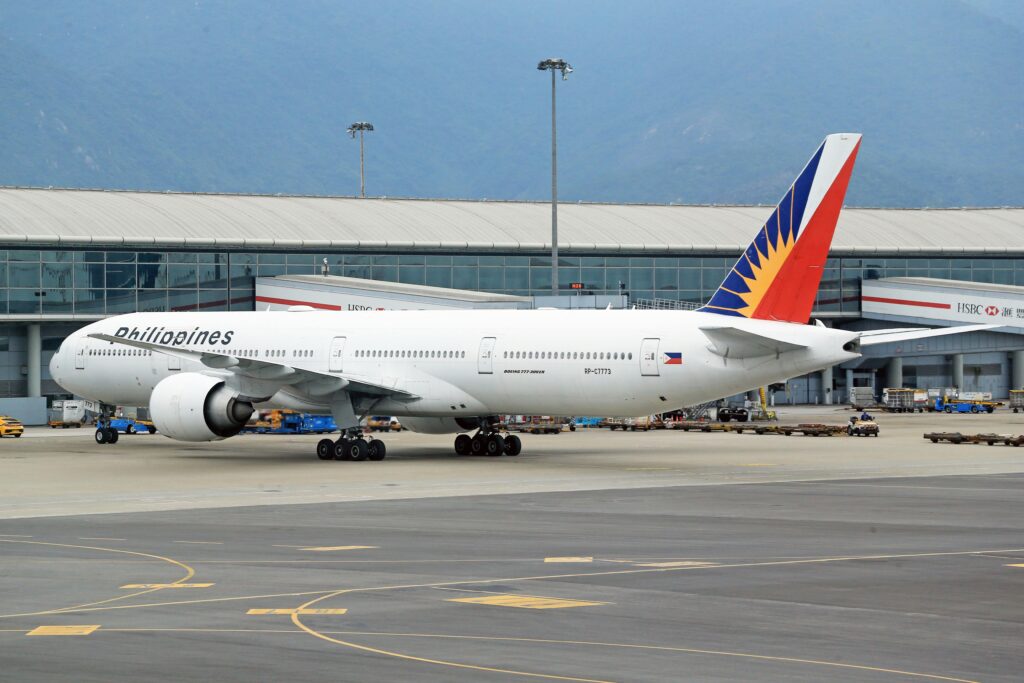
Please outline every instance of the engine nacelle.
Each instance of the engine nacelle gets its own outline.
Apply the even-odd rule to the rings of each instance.
[[[412,417],[406,416],[399,419],[403,428],[418,433],[435,434],[458,433],[472,431],[479,428],[479,418],[470,418],[460,417],[456,418],[446,417]]]
[[[233,436],[239,433],[254,411],[252,403],[238,398],[237,394],[226,387],[223,380],[198,373],[184,373],[168,377],[157,384],[151,395],[149,407],[152,419],[159,432],[176,440],[197,442],[217,440]]]

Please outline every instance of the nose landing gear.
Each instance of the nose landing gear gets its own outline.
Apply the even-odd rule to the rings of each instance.
[[[112,444],[117,443],[119,436],[118,430],[112,427],[98,426],[98,427],[95,433],[95,440],[97,444]]]

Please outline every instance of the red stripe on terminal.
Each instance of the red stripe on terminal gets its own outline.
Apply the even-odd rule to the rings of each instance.
[[[917,301],[901,299],[868,296],[864,295],[861,300],[879,303],[885,303],[899,305],[913,306],[933,308],[944,309],[951,309],[951,304],[933,302]]]
[[[307,306],[318,309],[337,311],[342,311],[341,306],[304,301],[262,296],[255,297],[256,302],[286,305],[293,306]]]

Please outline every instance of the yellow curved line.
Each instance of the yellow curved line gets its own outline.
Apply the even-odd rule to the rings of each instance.
[[[590,641],[512,637],[498,637],[467,635],[457,635],[381,632],[327,631],[332,634],[385,636],[419,638],[455,639],[521,642],[531,643],[575,645],[663,651],[746,658],[769,661],[776,661],[862,670],[961,683],[980,683],[975,680],[950,677],[939,674],[924,673],[864,665],[860,665],[793,657],[762,655],[747,653],[667,646]]]
[[[572,681],[580,683],[615,683],[607,680],[574,677],[523,671],[478,665],[421,657],[363,645],[331,637],[308,626],[302,622],[297,613],[293,613],[291,617],[292,623],[307,633],[323,640],[354,649],[410,661],[486,672],[508,674],[526,677],[565,681]],[[298,609],[303,609],[322,601],[349,592],[348,590],[341,590],[306,602]]]
[[[62,608],[64,612],[78,611],[85,612],[171,606],[285,597],[301,597],[312,595],[327,597],[344,593],[371,592],[419,588],[430,588],[444,586],[479,585],[600,576],[655,573],[671,573],[685,571],[701,571],[722,569],[828,563],[854,561],[971,555],[990,553],[1024,552],[1024,548],[1004,548],[966,551],[947,551],[943,552],[801,558],[755,562],[740,562],[682,567],[634,568],[630,569],[538,575],[532,576],[465,579],[417,584],[404,584],[342,589],[329,589],[250,595],[170,601],[79,609],[75,608]]]
[[[773,661],[782,661],[863,670],[958,683],[980,683],[973,679],[964,679],[928,673],[914,672],[902,670],[792,657],[785,657],[679,647],[606,642],[490,636],[361,631],[323,631],[322,634],[421,638],[502,641],[554,644],[562,644],[650,650],[737,657]],[[104,633],[121,632],[183,632],[208,633],[304,634],[304,632],[290,629],[260,629],[187,627],[119,628],[103,628]],[[12,632],[23,633],[25,629],[0,629],[0,632]]]
[[[0,539],[0,542],[29,544],[91,550],[131,555],[164,561],[185,569],[185,575],[172,583],[177,584],[186,582],[195,575],[195,571],[192,567],[174,559],[158,555],[127,550],[47,542]],[[25,613],[0,615],[0,618],[47,615],[89,608],[142,595],[156,591],[161,589],[153,588],[117,596],[105,600],[42,611]]]

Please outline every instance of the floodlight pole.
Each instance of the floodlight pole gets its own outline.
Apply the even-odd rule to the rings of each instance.
[[[552,295],[557,296],[559,291],[558,248],[557,219],[557,148],[556,125],[556,90],[555,69],[551,69],[551,92],[552,160],[551,166],[552,172]]]
[[[365,199],[365,174],[364,170],[365,166],[364,141],[364,133],[363,129],[359,129],[360,155],[360,197]]]
[[[552,145],[551,149],[552,161],[552,190],[551,194],[552,218],[552,274],[551,278],[552,286],[552,295],[557,296],[559,292],[558,247],[557,216],[557,143],[556,118],[556,86],[555,71],[561,71],[563,81],[574,70],[564,59],[550,58],[539,62],[537,70],[549,70],[551,74],[551,123],[552,133],[551,137]]]
[[[364,132],[374,130],[373,124],[362,121],[351,124],[347,131],[351,137],[355,138],[357,131],[359,135],[360,151],[360,197],[365,199],[365,186],[364,163],[365,158],[364,151]]]

